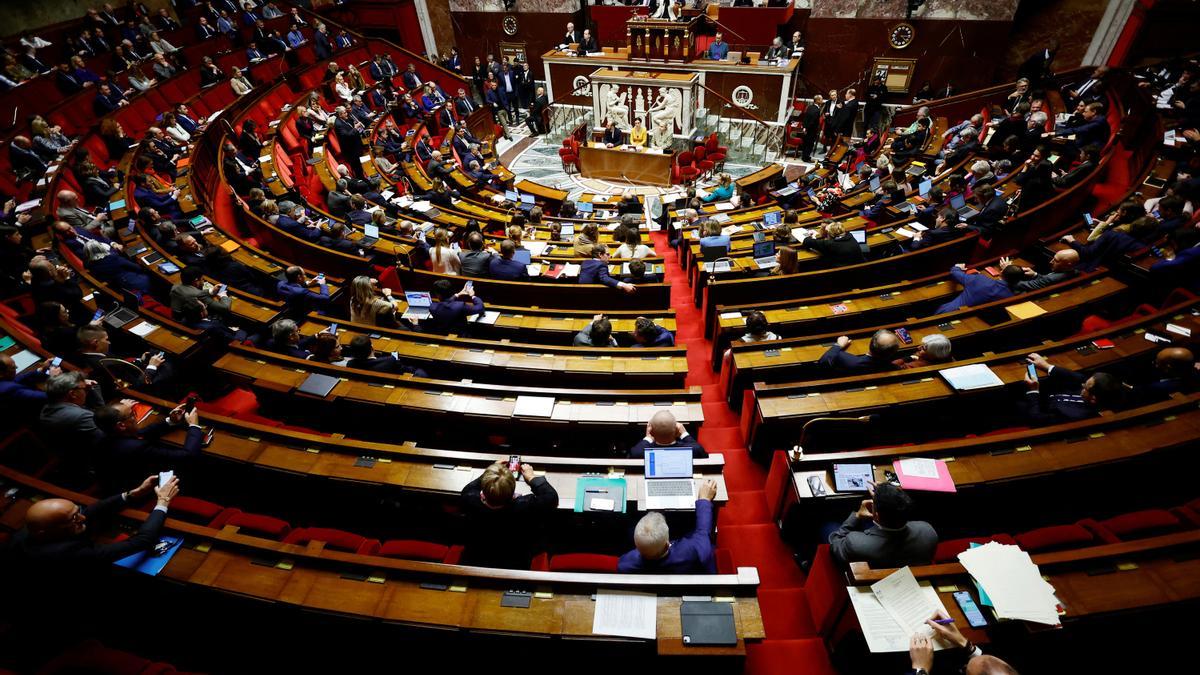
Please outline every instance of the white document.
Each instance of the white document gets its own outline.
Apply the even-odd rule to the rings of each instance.
[[[21,351],[11,355],[17,373],[21,373],[33,365],[42,361],[41,357],[35,353],[28,350],[21,350]]]
[[[722,235],[728,236],[740,231],[741,226],[735,224],[724,227],[721,231]]]
[[[895,622],[910,635],[928,629],[924,622],[935,614],[937,607],[935,603],[931,602],[915,579],[910,567],[905,566],[871,586],[871,590],[884,609]]]
[[[596,594],[592,634],[639,638],[651,640],[656,638],[657,597],[655,594],[610,590],[598,590]]]
[[[594,511],[611,511],[615,510],[615,500],[609,499],[596,498],[591,501],[589,508]]]
[[[514,416],[539,417],[551,417],[555,403],[555,397],[527,396],[518,396],[516,402],[513,412]]]
[[[954,389],[961,390],[971,390],[1003,386],[1003,381],[989,368],[984,364],[973,364],[954,368],[944,369],[938,372]]]
[[[719,213],[714,214],[709,218],[719,223],[724,223],[729,222],[731,218],[728,213],[719,212]]]
[[[159,328],[157,325],[143,321],[130,329],[130,332],[138,336],[145,337]]]
[[[914,221],[909,224],[913,230],[923,232],[928,230],[928,227],[918,222]]]
[[[13,213],[19,214],[24,213],[41,205],[42,201],[41,199],[32,199],[16,206]]]
[[[430,211],[433,207],[429,201],[414,201],[411,205],[411,209],[424,213]]]
[[[872,653],[897,652],[908,652],[912,632],[900,626],[883,607],[870,587],[847,587],[853,606],[869,648]],[[921,592],[939,607],[944,608],[934,588],[927,585],[920,585]],[[933,643],[935,651],[948,647],[935,639]],[[931,633],[929,628],[924,629]]]
[[[549,243],[548,241],[522,241],[522,246],[528,250],[531,256],[542,256]]]
[[[501,314],[497,311],[484,311],[484,313],[472,315],[474,322],[486,325],[494,325]]]
[[[718,318],[725,319],[729,319],[742,318],[742,313],[739,311],[733,311],[731,312],[725,312],[720,314]]]
[[[803,242],[807,238],[812,237],[812,231],[803,227],[796,227],[791,230],[791,235],[799,242]]]
[[[542,265],[537,263],[531,263],[526,265],[528,275],[532,277],[536,277],[542,275]]]
[[[570,278],[571,277],[578,277],[581,270],[581,265],[574,263],[568,263],[564,265],[561,276]]]
[[[714,204],[714,207],[719,211],[728,211],[734,209],[734,205],[730,202],[722,202]]]
[[[1042,577],[1039,569],[1027,553],[1016,546],[990,542],[959,554],[958,559],[988,595],[998,618],[1023,620],[1050,625],[1059,625],[1058,603],[1053,587]]]
[[[917,478],[938,479],[938,472],[936,460],[925,458],[913,458],[907,459],[899,460],[900,469],[905,475]]]
[[[906,238],[912,238],[916,235],[914,232],[902,227],[894,231],[895,234]]]

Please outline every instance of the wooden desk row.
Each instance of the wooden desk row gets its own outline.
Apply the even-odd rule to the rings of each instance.
[[[282,606],[373,622],[388,622],[481,634],[485,633],[619,643],[630,640],[591,634],[594,603],[590,597],[599,589],[640,590],[659,594],[656,645],[659,654],[688,653],[683,645],[678,608],[685,595],[704,594],[732,602],[739,640],[737,646],[714,651],[728,655],[744,654],[745,642],[765,637],[755,594],[759,577],[755,568],[740,568],[735,575],[632,575],[532,572],[429,563],[337,552],[316,541],[306,546],[283,544],[238,533],[235,528],[216,530],[167,517],[165,532],[184,538],[184,543],[159,575],[194,590],[252,598]],[[96,501],[90,496],[71,492],[1,466],[0,475],[23,487],[28,496],[11,503],[0,515],[0,525],[10,530],[18,528],[33,497],[60,497],[85,505]],[[502,596],[514,587],[538,591],[529,609],[501,607]],[[135,524],[146,517],[146,513],[130,509],[121,514],[124,521]]]

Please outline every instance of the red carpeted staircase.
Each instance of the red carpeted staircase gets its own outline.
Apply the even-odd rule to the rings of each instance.
[[[724,477],[730,500],[719,509],[717,545],[731,553],[733,567],[750,566],[758,568],[760,583],[758,597],[767,638],[761,642],[748,645],[745,672],[757,675],[779,673],[794,675],[834,673],[805,592],[805,575],[794,560],[791,549],[784,544],[769,512],[765,489],[767,472],[750,458],[739,428],[739,417],[727,406],[718,374],[713,371],[711,360],[712,343],[705,337],[702,312],[694,305],[686,273],[679,266],[677,254],[668,244],[664,233],[652,233],[655,250],[664,257],[665,281],[671,285],[671,301],[677,317],[676,344],[686,346],[689,369],[686,385],[702,387],[703,425],[697,437],[710,453],[720,453],[725,457]]]

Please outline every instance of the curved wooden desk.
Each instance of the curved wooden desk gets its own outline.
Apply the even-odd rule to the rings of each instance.
[[[671,186],[671,169],[675,154],[650,151],[631,151],[605,147],[599,144],[590,144],[579,148],[579,158],[581,173],[584,177],[591,178],[661,186]]]

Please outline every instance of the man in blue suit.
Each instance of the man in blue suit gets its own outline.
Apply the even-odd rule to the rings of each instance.
[[[462,334],[467,327],[467,317],[484,312],[484,303],[467,288],[456,294],[451,290],[451,281],[442,279],[434,283],[431,293],[433,301],[430,307],[430,317],[421,321],[421,329],[425,332],[441,334],[455,333]]]
[[[330,304],[330,294],[323,273],[310,281],[306,276],[303,269],[297,266],[291,266],[285,272],[285,279],[277,283],[278,294],[288,308],[289,314],[303,316],[312,308],[323,310]],[[310,291],[308,286],[318,285],[319,292]]]
[[[45,392],[35,386],[49,376],[59,374],[60,370],[56,367],[52,367],[48,362],[40,364],[37,368],[30,368],[18,375],[15,363],[9,355],[0,353],[0,412],[0,420],[16,422],[22,415],[36,417],[48,400]]]
[[[631,284],[619,281],[611,276],[608,268],[610,256],[607,247],[602,244],[596,244],[592,250],[592,258],[584,261],[581,266],[578,282],[582,284],[602,284],[611,288],[615,288],[627,293],[632,293],[636,291],[636,287]]]
[[[133,177],[134,187],[134,196],[139,208],[153,208],[166,217],[177,220],[184,217],[177,198],[178,194],[177,189],[165,194],[156,193],[150,186],[148,176],[144,174],[138,174]]]
[[[950,270],[951,278],[962,286],[963,290],[957,297],[937,308],[935,315],[955,311],[966,306],[977,306],[985,303],[1010,297],[1014,294],[1012,289],[1023,280],[1024,274],[1023,269],[1015,265],[1011,265],[1002,269],[1000,281],[985,274],[968,274],[964,264],[958,264]]]
[[[715,480],[707,479],[699,486],[695,507],[695,528],[687,535],[672,542],[666,520],[660,512],[650,512],[640,520],[635,528],[634,537],[635,548],[620,557],[617,568],[619,572],[662,574],[711,574],[717,572],[712,542],[713,514],[713,501],[717,488]]]
[[[716,33],[714,41],[710,44],[709,51],[709,57],[713,60],[723,60],[728,56],[729,48],[728,44],[723,41],[723,33]]]
[[[1101,409],[1109,409],[1120,406],[1124,392],[1124,385],[1115,377],[1106,373],[1095,373],[1090,377],[1063,367],[1050,364],[1044,357],[1036,353],[1028,355],[1028,361],[1043,375],[1036,381],[1027,376],[1025,380],[1028,390],[1019,407],[1026,418],[1033,423],[1052,424],[1082,420],[1096,416]]]
[[[1052,135],[1057,136],[1076,136],[1071,142],[1075,148],[1081,148],[1094,144],[1103,147],[1109,138],[1110,130],[1107,120],[1104,116],[1104,104],[1097,101],[1086,105],[1082,114],[1083,122],[1075,126],[1057,126]]]
[[[896,358],[900,345],[899,338],[892,331],[884,329],[876,332],[870,340],[868,354],[862,355],[852,354],[846,351],[853,341],[847,336],[841,336],[837,340],[818,361],[819,365],[836,371],[840,374],[857,374],[884,371],[894,369],[893,362]]]
[[[419,88],[423,83],[420,77],[416,71],[415,64],[410,62],[402,76],[402,80],[405,88],[410,91],[410,92]]]
[[[530,280],[526,265],[513,259],[516,249],[516,244],[510,239],[504,239],[500,245],[500,255],[490,257],[488,269],[489,276],[494,279],[510,281],[525,281]]]

